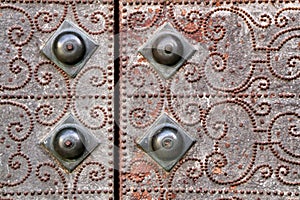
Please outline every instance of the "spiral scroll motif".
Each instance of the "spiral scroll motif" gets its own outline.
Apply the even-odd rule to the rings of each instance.
[[[113,164],[110,160],[104,168],[103,162],[90,161],[99,159],[100,153],[95,153],[96,158],[91,156],[73,174],[65,171],[63,166],[43,146],[45,137],[61,123],[61,119],[66,115],[71,114],[77,115],[75,118],[82,122],[86,129],[101,130],[97,133],[103,144],[111,143],[113,132],[113,109],[112,105],[113,83],[113,71],[112,67],[113,41],[113,6],[112,2],[54,1],[1,1],[0,6],[0,22],[1,26],[0,35],[0,56],[1,60],[0,75],[0,161],[0,199],[34,199],[38,198],[67,199],[80,198],[88,193],[104,199],[108,199],[113,196],[112,191],[113,185],[109,182],[113,173]],[[77,81],[68,75],[53,62],[43,55],[42,50],[49,39],[66,19],[80,26],[82,32],[92,38],[97,44],[103,44],[99,49],[99,53],[94,52],[95,59],[90,60],[94,65],[86,62],[81,74],[77,78],[82,80]],[[86,183],[85,176],[87,174],[87,182],[94,182],[93,189],[85,188],[84,194],[82,194],[81,182]],[[112,155],[112,147],[107,145],[106,152]],[[82,106],[90,106],[86,113],[81,111]],[[69,185],[70,180],[75,185]]]

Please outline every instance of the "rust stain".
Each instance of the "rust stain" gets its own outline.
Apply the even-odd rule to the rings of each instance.
[[[145,20],[145,24],[146,26],[150,26],[152,24],[153,20],[154,19],[147,18],[149,19]]]
[[[199,31],[195,33],[190,35],[191,38],[196,41],[201,43],[205,43],[208,42],[203,39],[203,35],[202,35],[201,31]]]
[[[214,4],[218,7],[221,6],[220,2],[218,2],[220,1],[216,2],[216,4]]]
[[[227,148],[231,147],[230,146],[230,143],[226,143],[225,146]]]
[[[146,58],[142,57],[137,61],[140,62],[146,62],[147,61]]]
[[[141,74],[139,69],[134,69],[133,71],[135,75],[140,75]]]
[[[171,196],[170,200],[171,199],[175,199],[176,198],[176,194],[174,193],[172,193]]]
[[[229,190],[230,189],[231,190],[235,190],[236,188],[236,186],[230,186]]]
[[[212,172],[215,174],[221,174],[222,173],[222,169],[218,167],[215,167]]]
[[[229,54],[227,53],[225,53],[224,56],[225,59],[228,59],[229,58]]]
[[[141,193],[139,192],[133,192],[133,195],[134,199],[139,200],[141,199],[146,200],[151,200],[152,198],[150,194],[146,191],[145,191]]]

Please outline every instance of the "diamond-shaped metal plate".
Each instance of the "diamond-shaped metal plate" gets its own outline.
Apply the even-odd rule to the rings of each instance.
[[[166,79],[171,77],[183,64],[186,60],[187,60],[194,54],[196,50],[187,40],[187,39],[174,29],[170,23],[167,23],[161,26],[154,34],[139,50],[139,51],[151,64],[162,76],[166,78]],[[166,36],[173,37],[174,39],[165,44],[157,44],[157,46],[162,46],[166,47],[166,45],[170,45],[173,43],[180,43],[180,47],[176,47],[179,48],[180,52],[175,52],[175,56],[179,58],[173,63],[170,63],[169,65],[162,63],[158,62],[156,58],[155,60],[155,55],[153,51],[156,47],[155,43],[164,36]],[[163,57],[159,59],[165,59],[169,60],[172,59],[167,56],[160,56]],[[159,51],[167,51],[164,49],[156,49]],[[159,41],[158,43],[163,43],[163,41]],[[169,53],[173,53],[171,49]],[[201,47],[200,51],[204,50]],[[179,41],[174,40],[175,38]]]
[[[84,66],[85,64],[92,55],[97,48],[98,45],[95,42],[95,41],[82,30],[78,27],[72,22],[68,20],[65,20],[61,25],[49,39],[46,43],[44,47],[42,48],[42,52],[52,61],[56,64],[63,70],[71,77],[75,77]],[[82,42],[85,49],[81,59],[77,62],[73,64],[66,63],[61,60],[56,56],[55,51],[53,47],[55,45],[57,38],[63,34],[65,33],[74,35],[75,34],[82,39],[81,43]]]
[[[121,199],[199,199],[203,200],[256,199],[266,200],[299,199],[300,150],[299,143],[300,112],[299,95],[300,91],[299,30],[300,5],[298,1],[251,1],[218,0],[214,1],[122,1],[120,8],[122,13],[121,24],[121,66],[120,95],[121,152],[120,156],[121,174]],[[166,171],[136,145],[164,112],[174,119],[193,138],[197,141],[174,167],[170,172]],[[197,51],[168,79],[162,78],[145,57],[139,53],[139,49],[166,23],[170,24],[187,39]],[[208,53],[204,54],[197,50],[202,47]]]
[[[1,1],[0,8],[0,102],[0,199],[14,199],[18,200],[37,199],[51,199],[55,200],[72,199],[114,199],[114,169],[113,146],[114,134],[113,121],[114,117],[113,98],[114,91],[113,84],[114,70],[113,61],[114,44],[113,27],[113,14],[114,6],[112,1],[29,1]],[[100,142],[100,148],[96,148],[70,173],[52,156],[39,144],[64,119],[71,113],[78,122]],[[45,57],[41,50],[49,39],[62,25],[63,21],[69,21],[77,26],[97,44],[101,44],[86,63],[80,72],[73,79],[68,75],[56,64]]]
[[[72,114],[71,114],[61,121],[49,134],[45,139],[41,141],[41,143],[49,153],[55,157],[67,170],[71,172],[99,145],[99,143],[95,137],[79,122],[74,118]],[[79,150],[83,150],[77,158],[71,159],[66,158],[55,150],[56,146],[55,145],[59,142],[55,141],[60,139],[56,137],[61,131],[66,130],[70,130],[68,129],[72,129],[76,130],[77,135],[79,135],[82,137],[80,142],[80,146],[82,144],[83,148]],[[73,141],[66,140],[68,141],[63,141],[71,143]],[[67,149],[68,144],[65,144],[65,145]],[[78,151],[78,149],[74,149],[76,150]]]
[[[168,115],[164,114],[157,120],[138,143],[141,148],[159,164],[166,170],[170,171],[174,166],[183,156],[193,144],[196,141],[187,134],[175,121],[171,119]]]

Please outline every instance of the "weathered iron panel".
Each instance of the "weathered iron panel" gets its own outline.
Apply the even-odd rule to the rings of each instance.
[[[300,199],[299,99],[300,95],[299,83],[300,49],[299,17],[300,3],[296,1],[224,1],[120,1],[120,83],[120,121],[120,199]],[[113,14],[114,6],[111,1],[4,1],[0,5],[1,42],[0,56],[1,60],[0,75],[0,199],[111,199],[118,196],[118,188],[113,188],[113,173],[114,167],[113,138],[113,90],[113,64]],[[66,20],[81,30],[76,33],[88,36],[97,46],[95,53],[86,53],[88,48],[81,51],[85,60],[75,64],[57,62],[51,38]],[[81,43],[66,42],[65,53],[72,53]],[[45,56],[42,49],[47,46],[49,40],[51,56]],[[74,145],[78,152],[71,151]]]
[[[299,123],[300,111],[299,99],[300,91],[300,38],[299,26],[300,6],[299,1],[221,1],[124,1],[120,3],[121,60],[120,71],[120,167],[120,194],[122,199],[242,199],[299,199],[300,175]],[[153,155],[147,155],[152,144],[147,144],[147,151],[139,146],[140,141],[146,136],[163,114],[168,115],[192,137],[197,141],[169,172],[164,169]],[[141,48],[155,37],[167,22],[187,39],[196,51],[173,76],[164,78],[144,54],[139,53]],[[165,49],[165,54],[170,54],[169,47]]]
[[[31,1],[7,1],[0,4],[0,67],[0,186],[0,199],[113,199],[113,108],[113,11],[113,1]],[[79,34],[84,34],[93,40],[98,47],[93,54],[85,54],[91,58],[79,66],[83,68],[72,78],[44,55],[41,50],[49,39],[66,19],[80,29]],[[76,133],[71,132],[70,139],[65,141],[63,148],[75,147],[83,152],[82,162],[69,165],[71,173],[42,144],[50,133],[55,134],[56,127],[63,123],[71,113],[73,117],[67,122],[72,124],[74,120],[78,122],[73,127],[78,127],[86,133],[79,134],[82,141],[73,140]],[[79,154],[66,154],[68,158],[76,160]],[[70,45],[68,50],[76,50],[77,46]],[[97,138],[98,145],[94,142],[92,138]],[[83,49],[84,54],[89,49]],[[86,42],[85,37],[81,42]],[[65,68],[74,67],[70,65]],[[63,158],[65,153],[61,153]]]

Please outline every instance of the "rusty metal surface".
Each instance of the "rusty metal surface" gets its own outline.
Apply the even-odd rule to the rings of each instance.
[[[300,199],[299,97],[300,35],[299,19],[300,3],[295,1],[278,2],[246,1],[159,1],[120,1],[120,45],[121,49],[120,82],[120,199],[276,199]],[[0,131],[0,199],[113,199],[113,193],[113,59],[113,3],[109,1],[62,1],[10,2],[0,4],[0,59]],[[76,77],[72,78],[42,54],[41,50],[54,32],[60,27],[64,20],[71,21],[96,42],[99,46]],[[70,113],[100,142],[99,146],[70,173],[40,144]],[[139,51],[166,23],[170,24],[197,50],[169,79],[165,79]],[[166,114],[196,142],[178,155],[183,156],[175,165],[166,170],[161,166],[138,145],[148,133],[153,133],[150,127],[160,124],[159,117]]]
[[[0,199],[113,199],[113,97],[113,3],[109,1],[75,1],[48,1],[12,1],[0,4],[0,104]],[[55,64],[42,54],[41,50],[49,39],[65,20],[69,20],[77,26],[99,46],[75,78],[71,78]],[[40,144],[56,126],[71,113],[87,131],[100,142],[99,146],[78,166],[70,173],[48,152]]]
[[[299,199],[300,175],[299,121],[300,69],[300,34],[299,29],[300,5],[298,1],[224,1],[124,1],[120,3],[121,18],[120,25],[121,35],[120,98],[120,140],[121,144],[120,161],[120,194],[122,199],[227,199]],[[170,172],[167,172],[138,146],[139,142],[163,113],[169,114],[196,142]],[[153,67],[138,51],[167,21],[179,31],[197,51],[172,77],[166,80]]]

